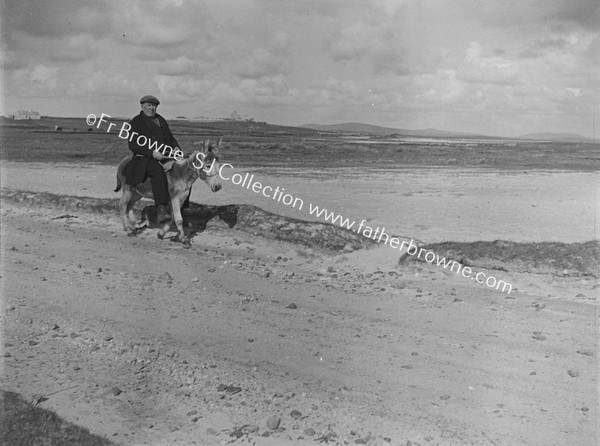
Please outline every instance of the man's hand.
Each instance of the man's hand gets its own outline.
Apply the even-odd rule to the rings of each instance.
[[[160,160],[159,161],[164,159],[164,155],[160,152],[157,150],[156,150],[152,152],[153,159],[154,158],[158,160]]]

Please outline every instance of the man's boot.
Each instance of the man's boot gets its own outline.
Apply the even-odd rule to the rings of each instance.
[[[156,207],[157,211],[157,215],[156,219],[158,223],[162,223],[172,219],[172,216],[167,207],[167,206],[163,205],[159,205]]]

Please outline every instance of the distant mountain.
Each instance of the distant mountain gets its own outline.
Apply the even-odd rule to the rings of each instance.
[[[330,125],[306,124],[299,126],[321,131],[352,133],[363,133],[381,136],[393,134],[397,134],[401,136],[428,137],[461,137],[463,138],[482,137],[482,135],[473,134],[440,130],[430,128],[426,129],[404,129],[385,127],[375,125],[360,123],[342,123]]]
[[[585,137],[581,135],[569,133],[531,133],[520,136],[519,139],[537,140],[545,141],[568,142],[593,142],[593,139]]]

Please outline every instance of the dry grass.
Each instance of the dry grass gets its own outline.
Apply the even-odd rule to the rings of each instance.
[[[106,439],[92,434],[86,429],[65,421],[53,412],[39,407],[29,403],[16,393],[0,389],[1,410],[0,435],[0,444],[14,446],[28,446],[32,445],[49,446],[106,446],[116,444]]]
[[[464,242],[446,242],[431,244],[423,247],[440,255],[457,261],[467,266],[474,266],[499,270],[534,273],[548,273],[569,276],[586,276],[599,277],[600,253],[600,241],[591,241],[580,243],[543,242],[531,243],[520,243],[508,241],[479,241],[470,243]]]

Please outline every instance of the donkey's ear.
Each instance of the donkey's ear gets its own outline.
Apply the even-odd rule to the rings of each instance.
[[[221,147],[222,143],[222,139],[221,137],[218,141],[218,142],[216,145],[214,144],[210,146],[209,147],[209,151],[211,151],[216,154],[220,153],[219,152],[219,148]]]

